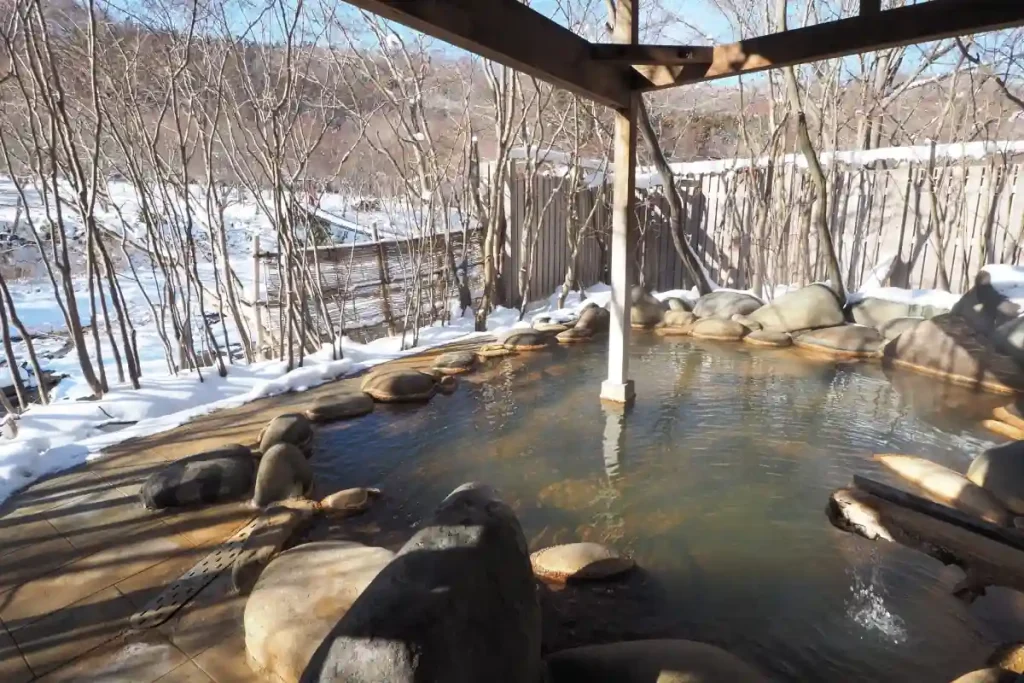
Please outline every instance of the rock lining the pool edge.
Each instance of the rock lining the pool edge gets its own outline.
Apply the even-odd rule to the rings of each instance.
[[[529,558],[535,575],[544,580],[557,582],[603,580],[615,577],[629,571],[636,566],[633,560],[602,544],[590,542],[581,542],[554,546],[534,552]]]
[[[694,338],[700,339],[722,341],[740,341],[748,332],[747,328],[735,321],[716,318],[704,318],[695,322],[691,329],[691,333]]]

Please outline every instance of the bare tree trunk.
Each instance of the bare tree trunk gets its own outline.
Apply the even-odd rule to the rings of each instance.
[[[669,205],[669,215],[670,231],[674,247],[678,256],[686,268],[688,273],[702,295],[712,292],[711,284],[698,258],[683,235],[683,218],[685,214],[681,198],[675,184],[674,175],[659,143],[648,113],[646,104],[642,97],[638,107],[638,120],[642,134],[649,149],[662,181],[663,191]]]
[[[845,287],[841,269],[827,221],[827,181],[810,137],[806,115],[803,109],[795,69],[791,67],[785,67],[784,72],[790,106],[796,118],[798,142],[802,153],[808,164],[808,168],[816,193],[816,201],[812,208],[812,222],[815,227],[819,241],[825,251],[824,255],[832,289],[843,302],[846,298]],[[786,16],[787,0],[777,0],[777,12],[781,31],[786,31]]]

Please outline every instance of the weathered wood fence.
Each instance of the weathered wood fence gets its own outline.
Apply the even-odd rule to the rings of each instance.
[[[321,317],[309,316],[316,326],[315,335],[324,340],[332,339],[340,332],[365,340],[403,329],[406,320],[413,322],[421,320],[417,313],[440,317],[457,290],[457,279],[462,272],[477,269],[481,262],[479,234],[476,230],[406,239],[394,239],[319,247],[305,251],[303,261],[317,282],[317,291],[309,293],[311,298],[322,298],[330,321],[329,327]],[[282,313],[287,295],[282,284],[280,255],[275,250],[257,253],[257,306],[262,309],[260,330],[272,340],[280,339],[284,324]],[[307,310],[319,310],[320,304],[306,303]]]
[[[848,289],[855,290],[870,282],[902,287],[966,290],[985,263],[1020,263],[1024,257],[1024,165],[1006,164],[997,159],[970,165],[903,165],[893,168],[831,169],[829,181],[828,218]],[[806,170],[792,165],[676,178],[687,210],[683,231],[716,284],[745,290],[753,285],[758,254],[763,258],[765,285],[809,283],[827,278],[822,249],[810,222],[813,192]],[[658,190],[639,192],[636,233],[633,245],[636,279],[658,290],[693,287],[673,245],[666,202]],[[541,204],[552,190],[557,194],[542,218],[530,290],[535,299],[555,290],[563,281],[569,252],[566,241],[567,199],[558,195],[556,179],[537,178],[535,191]],[[580,283],[586,286],[602,280],[611,213],[603,206],[587,228],[580,254]],[[512,274],[524,259],[518,252],[525,180],[513,184],[509,255]],[[577,200],[583,207],[591,207],[599,191],[589,188]],[[517,301],[516,277],[507,282],[509,301]],[[766,212],[762,234],[758,230],[760,211]]]
[[[854,291],[869,282],[902,287],[967,290],[980,268],[989,262],[1019,263],[1024,255],[1024,166],[993,161],[942,166],[912,164],[889,168],[830,169],[828,217],[848,288]],[[687,210],[682,231],[717,285],[745,289],[752,286],[761,256],[764,285],[800,284],[825,279],[826,271],[820,243],[810,223],[813,193],[807,172],[793,164],[676,178]],[[321,247],[304,260],[317,262],[320,294],[332,320],[332,330],[317,330],[326,339],[343,325],[346,332],[372,337],[401,328],[418,310],[435,318],[456,292],[456,272],[466,260],[466,277],[474,277],[482,260],[479,230],[414,238]],[[590,187],[570,199],[560,178],[537,175],[532,181],[536,220],[529,227],[536,235],[528,295],[534,301],[562,287],[571,253],[567,236],[572,215],[584,222],[577,261],[577,282],[585,288],[605,279],[610,229],[610,192]],[[661,291],[693,286],[674,248],[665,199],[658,189],[639,191],[636,232],[632,246],[637,281]],[[529,258],[521,243],[527,217],[527,179],[520,175],[509,182],[505,207],[508,230],[502,253],[500,286],[505,304],[519,305],[519,272]],[[281,284],[279,255],[269,252],[262,255],[267,316],[263,326],[272,336],[281,326]]]

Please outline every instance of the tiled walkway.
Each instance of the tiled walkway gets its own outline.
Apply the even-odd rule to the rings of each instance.
[[[0,680],[4,683],[102,681],[106,683],[236,682],[260,680],[247,665],[241,628],[245,598],[231,594],[229,572],[225,572],[163,626],[140,633],[128,633],[130,616],[253,517],[254,511],[243,502],[157,515],[141,507],[136,494],[145,478],[165,464],[195,452],[229,443],[253,444],[262,426],[276,414],[303,409],[317,397],[358,390],[358,378],[339,381],[305,393],[285,395],[205,416],[174,430],[112,448],[102,460],[40,482],[12,497],[0,510]],[[427,356],[400,361],[403,365],[423,366]]]

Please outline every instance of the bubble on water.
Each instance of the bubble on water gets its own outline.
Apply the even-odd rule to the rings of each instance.
[[[853,572],[853,584],[851,588],[851,594],[846,603],[847,615],[864,630],[877,633],[896,645],[906,642],[908,636],[904,620],[890,611],[885,604],[885,589],[877,574],[877,567],[873,565],[870,577],[865,581],[857,571]]]

